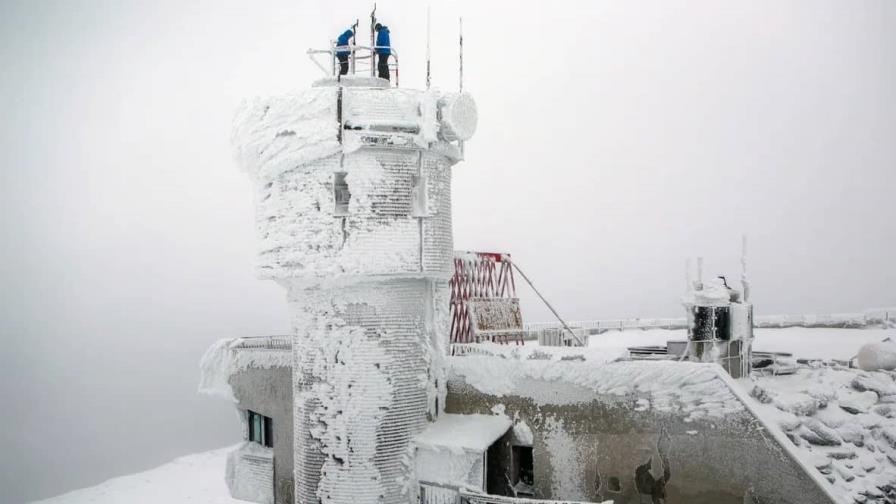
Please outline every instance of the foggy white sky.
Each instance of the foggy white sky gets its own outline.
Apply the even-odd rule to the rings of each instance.
[[[750,270],[757,313],[828,312],[895,304],[893,251],[896,244],[896,3],[885,1],[703,2],[432,2],[433,82],[444,90],[456,88],[456,16],[464,15],[466,88],[478,99],[480,128],[454,173],[455,248],[510,252],[565,317],[679,316],[685,256],[704,255],[708,273],[738,274],[740,234],[750,235]],[[6,427],[0,430],[0,502],[14,502],[49,495],[161,463],[174,456],[234,442],[238,435],[231,405],[195,396],[198,357],[213,339],[287,331],[288,323],[282,289],[252,277],[254,236],[252,190],[232,160],[229,139],[231,114],[242,98],[305,88],[320,72],[302,54],[310,46],[323,46],[355,19],[369,14],[370,2],[274,2],[5,1],[0,6],[0,283],[0,335],[3,344],[0,389]],[[380,1],[378,14],[391,29],[405,88],[424,83],[425,4]],[[520,289],[527,321],[550,320],[530,292]]]

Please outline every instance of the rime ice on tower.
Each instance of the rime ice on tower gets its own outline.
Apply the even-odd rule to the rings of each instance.
[[[344,75],[341,81],[326,79],[297,94],[252,100],[241,107],[235,120],[233,139],[239,161],[255,182],[257,228],[260,240],[258,273],[286,287],[293,327],[294,442],[296,502],[311,504],[318,501],[349,504],[410,502],[414,497],[408,457],[409,441],[445,403],[441,363],[448,331],[448,280],[452,272],[451,168],[462,157],[459,142],[471,138],[476,126],[476,108],[471,96],[392,88],[382,79]]]

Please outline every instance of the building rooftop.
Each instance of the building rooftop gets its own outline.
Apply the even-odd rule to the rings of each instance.
[[[509,430],[512,424],[511,420],[503,415],[485,415],[477,414],[471,415],[443,414],[424,431],[414,438],[417,444],[433,448],[445,448],[453,450],[464,450],[482,453]]]

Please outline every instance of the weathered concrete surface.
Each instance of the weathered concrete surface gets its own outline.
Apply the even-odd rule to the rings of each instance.
[[[507,415],[531,428],[534,460],[535,497],[587,501],[613,500],[617,503],[775,503],[833,503],[818,481],[796,464],[788,451],[747,408],[720,418],[704,417],[685,421],[686,415],[672,411],[658,412],[645,406],[646,395],[632,394],[626,396],[599,394],[588,388],[560,381],[521,380],[518,390],[538,390],[537,399],[520,392],[501,396],[481,393],[456,374],[449,377],[446,413],[491,413],[502,404]],[[288,366],[266,369],[248,369],[232,375],[231,384],[242,415],[247,408],[273,418],[274,425],[275,503],[293,503],[293,446],[292,375]],[[488,493],[509,493],[499,467],[511,468],[511,444],[521,444],[515,436],[507,435],[489,451]],[[576,363],[563,361],[551,365],[567,365]]]
[[[273,422],[274,468],[274,495],[276,504],[293,504],[294,487],[293,480],[293,421],[292,372],[291,367],[273,367],[266,369],[249,368],[233,375],[230,380],[244,428],[244,439],[248,439],[246,420],[246,410],[251,410],[271,418]]]
[[[647,502],[670,504],[770,503],[813,504],[834,502],[819,480],[805,471],[781,442],[781,437],[770,434],[760,420],[747,408],[718,417],[688,418],[684,412],[658,411],[650,408],[651,397],[636,392],[629,395],[603,394],[567,382],[530,379],[520,380],[516,390],[538,390],[537,400],[522,393],[499,395],[480,392],[455,372],[449,375],[446,413],[487,413],[502,408],[512,418],[528,425],[533,433],[534,491],[537,498],[583,501],[613,500],[618,504]],[[490,481],[489,491],[509,491],[501,482]],[[493,467],[499,463],[509,468],[513,461],[489,461],[490,473],[495,478]],[[506,453],[510,450],[494,450],[489,453]],[[574,365],[564,361],[554,365]],[[516,365],[527,366],[526,360]]]

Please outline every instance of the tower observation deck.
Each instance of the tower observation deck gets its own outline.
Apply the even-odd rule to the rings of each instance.
[[[393,48],[389,46],[390,56],[388,64],[390,80],[380,79],[377,75],[377,68],[375,62],[375,54],[377,49],[383,49],[383,47],[358,45],[353,44],[344,46],[337,46],[334,41],[328,49],[309,49],[307,53],[310,59],[323,73],[326,77],[330,77],[338,81],[344,80],[348,83],[359,83],[364,82],[368,85],[379,87],[390,87],[390,82],[394,82],[394,87],[399,87],[399,61],[398,52]],[[348,67],[346,75],[341,75],[337,56],[338,52],[347,52],[347,61]]]
[[[371,48],[352,46],[351,73],[338,77],[333,56],[329,68],[317,61],[327,75],[310,88],[294,94],[248,100],[239,109],[234,120],[233,141],[238,161],[253,180],[256,191],[256,224],[259,240],[257,271],[261,278],[274,280],[286,289],[292,319],[294,430],[295,503],[388,504],[407,503],[416,499],[408,455],[409,443],[444,406],[445,384],[442,362],[450,328],[448,282],[454,270],[451,213],[451,167],[462,159],[461,143],[472,137],[477,123],[476,106],[470,94],[400,89],[366,71]],[[313,59],[335,54],[335,47],[309,53]]]

